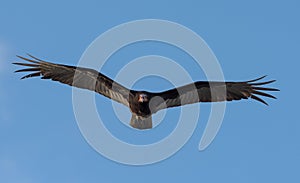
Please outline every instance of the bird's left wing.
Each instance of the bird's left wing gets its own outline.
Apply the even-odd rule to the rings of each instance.
[[[27,58],[19,56],[18,57],[31,63],[12,63],[14,64],[23,66],[27,66],[29,68],[21,69],[14,72],[33,72],[21,78],[21,79],[33,77],[42,76],[42,79],[51,79],[72,86],[85,89],[91,90],[96,92],[107,97],[125,105],[125,106],[129,106],[129,101],[130,90],[114,81],[106,76],[92,69],[65,65],[52,63],[44,61],[30,55],[28,55],[32,58]]]
[[[150,101],[150,106],[152,113],[154,113],[162,109],[200,102],[211,102],[228,101],[246,99],[251,98],[263,103],[267,105],[265,101],[257,96],[262,96],[272,98],[277,98],[272,95],[261,91],[279,91],[278,89],[262,87],[264,85],[274,82],[275,80],[268,81],[264,82],[256,82],[262,79],[266,76],[253,80],[242,82],[216,82],[200,81],[166,91],[158,93],[152,93],[153,101]]]

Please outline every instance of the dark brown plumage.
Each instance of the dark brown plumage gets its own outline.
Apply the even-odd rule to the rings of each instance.
[[[267,91],[279,91],[278,89],[262,87],[264,85],[276,82],[274,80],[263,82],[257,82],[262,79],[266,77],[265,76],[252,80],[241,82],[230,82],[200,81],[162,92],[151,92],[130,90],[95,70],[86,68],[50,63],[29,55],[32,58],[27,58],[19,56],[18,57],[29,62],[30,63],[13,63],[17,65],[26,66],[27,68],[14,71],[17,72],[33,72],[21,78],[21,79],[40,76],[43,79],[49,79],[80,88],[91,90],[120,103],[130,108],[132,115],[130,125],[135,128],[142,129],[152,128],[152,115],[158,111],[167,108],[200,102],[213,102],[239,100],[251,98],[267,105],[269,105],[258,96],[262,96],[276,99],[274,96],[264,92]]]

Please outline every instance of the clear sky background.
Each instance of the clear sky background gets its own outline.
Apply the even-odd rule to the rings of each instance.
[[[111,1],[107,2],[93,1],[10,1],[1,2],[0,10],[0,182],[46,183],[61,182],[81,183],[86,182],[160,182],[164,181],[177,182],[189,181],[208,182],[300,182],[300,138],[299,99],[298,94],[299,88],[300,4],[297,0],[275,1],[187,1],[179,3],[175,1],[159,1],[153,0],[146,3],[139,1]],[[271,106],[266,106],[254,101],[243,101],[228,103],[222,128],[209,148],[202,152],[198,152],[198,144],[203,132],[209,113],[210,105],[202,104],[198,126],[190,140],[181,150],[171,157],[161,162],[146,166],[130,166],[117,163],[103,157],[89,146],[79,131],[72,108],[72,92],[71,87],[53,82],[37,79],[19,80],[21,74],[12,73],[18,68],[10,63],[18,60],[15,55],[24,55],[28,52],[41,58],[55,62],[76,65],[80,57],[89,44],[103,32],[122,23],[146,18],[164,19],[179,23],[193,30],[205,40],[217,57],[227,80],[248,80],[267,74],[269,79],[278,79],[272,86],[282,89],[276,95],[278,100],[266,100]],[[111,57],[103,71],[108,76],[115,77],[119,69],[134,58],[151,54],[160,55],[174,59],[186,69],[194,80],[206,80],[201,69],[195,69],[191,58],[185,54],[170,46],[156,43],[139,43],[124,48]],[[113,114],[110,100],[98,95],[96,99],[98,108],[104,119],[114,119],[111,127],[112,133],[132,143],[138,143],[135,138],[141,138],[146,142],[153,142],[166,136],[176,125],[166,120],[157,128],[150,132],[141,133],[122,126],[112,126],[121,124]],[[138,82],[136,87],[157,91],[170,88],[170,83],[157,78],[150,77]],[[178,118],[179,109],[172,109],[167,111],[167,118]]]

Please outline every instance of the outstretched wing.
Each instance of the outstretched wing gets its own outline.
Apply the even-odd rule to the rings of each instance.
[[[18,57],[31,63],[12,63],[14,64],[23,66],[27,66],[29,68],[21,69],[14,72],[33,72],[29,74],[21,78],[21,79],[33,77],[42,76],[41,79],[51,79],[72,86],[85,89],[91,90],[103,95],[127,106],[129,106],[128,102],[130,93],[130,90],[124,87],[111,79],[100,73],[95,70],[86,68],[64,65],[60,64],[56,64],[44,61],[30,55],[28,55],[32,58],[27,58],[19,56]]]
[[[151,93],[154,97],[152,102],[150,102],[152,112],[154,113],[161,109],[195,103],[200,102],[209,102],[228,101],[246,99],[251,98],[268,105],[264,100],[258,96],[262,96],[276,99],[276,97],[261,91],[279,91],[278,89],[262,87],[264,85],[275,82],[275,80],[268,81],[264,82],[256,82],[266,77],[266,75],[257,79],[243,82],[213,82],[201,81],[193,83],[177,88],[166,91],[159,93]],[[154,98],[157,97],[157,100]]]

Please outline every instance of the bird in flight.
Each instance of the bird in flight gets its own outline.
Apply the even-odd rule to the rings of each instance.
[[[14,72],[31,72],[31,73],[21,78],[22,79],[41,76],[41,79],[50,79],[79,88],[91,90],[122,104],[130,108],[132,115],[130,124],[133,128],[142,129],[147,129],[152,128],[152,114],[153,114],[163,109],[201,102],[214,102],[238,100],[251,98],[264,104],[268,105],[260,96],[276,99],[273,95],[266,93],[266,91],[279,91],[278,89],[266,87],[264,85],[272,83],[276,80],[260,82],[265,76],[252,80],[240,82],[199,81],[176,88],[160,92],[153,92],[132,90],[125,87],[106,76],[93,69],[86,68],[53,63],[44,61],[28,54],[29,58],[18,56],[21,59],[29,62],[27,63],[12,63],[18,65],[25,66],[28,67]]]

